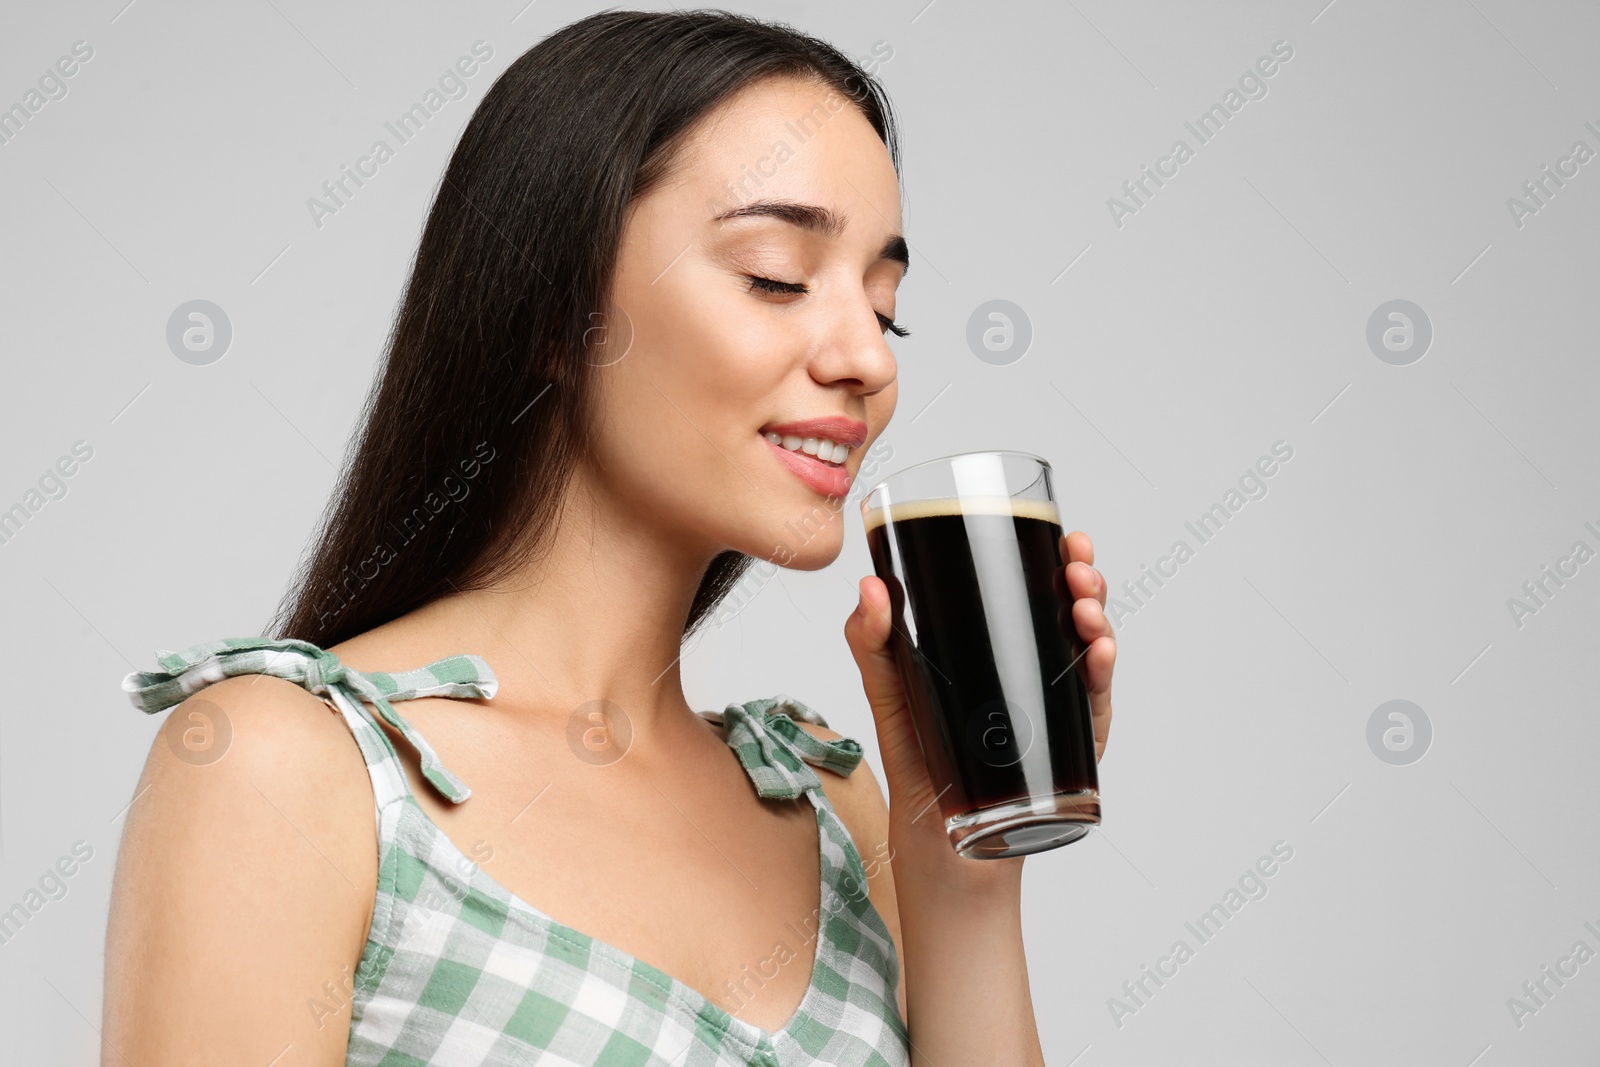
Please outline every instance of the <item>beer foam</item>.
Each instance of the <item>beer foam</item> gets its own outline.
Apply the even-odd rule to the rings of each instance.
[[[865,529],[870,531],[884,524],[886,517],[893,522],[901,522],[909,519],[942,516],[960,516],[969,514],[1008,515],[1015,517],[1039,519],[1060,525],[1059,513],[1054,501],[997,496],[968,496],[964,497],[948,497],[896,503],[868,510],[864,517]]]

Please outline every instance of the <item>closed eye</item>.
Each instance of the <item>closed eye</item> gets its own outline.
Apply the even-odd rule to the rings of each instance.
[[[802,283],[790,283],[761,276],[747,275],[751,283],[749,290],[790,295],[802,295],[810,292],[810,288]],[[884,331],[893,333],[899,337],[910,336],[910,331],[894,322],[879,312],[877,317]]]
[[[747,276],[751,282],[751,290],[790,294],[804,294],[810,291],[808,287],[801,283],[790,283],[760,276]]]

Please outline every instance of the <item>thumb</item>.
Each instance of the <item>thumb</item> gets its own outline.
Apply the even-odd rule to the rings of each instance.
[[[845,637],[861,674],[863,689],[874,717],[891,807],[904,804],[912,811],[922,810],[932,799],[933,791],[911,715],[904,684],[890,641],[892,630],[890,597],[885,583],[874,575],[862,578],[858,584],[859,603],[845,623]]]

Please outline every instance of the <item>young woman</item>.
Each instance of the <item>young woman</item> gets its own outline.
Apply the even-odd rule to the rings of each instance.
[[[697,715],[679,685],[681,645],[755,557],[811,571],[840,553],[843,492],[896,406],[895,294],[907,266],[892,115],[878,85],[837,50],[789,29],[717,12],[603,12],[560,30],[509,66],[470,119],[437,192],[355,454],[274,639],[219,641],[169,655],[125,684],[145,712],[176,706],[153,746],[124,830],[107,945],[106,1063],[405,1064],[1039,1064],[1020,929],[1020,861],[958,858],[942,828],[887,642],[887,589],[869,576],[843,629],[875,719],[889,801],[849,741],[799,701],[768,697]],[[1108,730],[1114,645],[1088,537],[1065,536],[1058,582],[1083,641],[1099,757]]]

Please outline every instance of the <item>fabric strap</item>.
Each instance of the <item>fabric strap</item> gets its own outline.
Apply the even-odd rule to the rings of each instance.
[[[728,740],[762,797],[792,800],[821,787],[821,780],[808,764],[821,767],[847,777],[861,761],[864,751],[854,739],[823,740],[802,729],[796,719],[826,727],[821,717],[799,702],[780,696],[727,705],[721,716]]]
[[[336,656],[307,641],[259,638],[227,638],[178,651],[157,650],[161,672],[131,672],[121,683],[134,705],[150,715],[164,711],[210,685],[229,677],[263,673],[298,684],[319,697],[337,687],[355,699],[368,702],[415,749],[425,778],[446,798],[457,804],[471,796],[471,789],[446,767],[428,742],[391,704],[420,697],[493,698],[499,683],[486,661],[471,654],[454,655],[419,668],[398,673],[357,671],[343,664]],[[854,739],[823,740],[800,728],[799,721],[827,727],[823,718],[803,703],[782,695],[727,705],[720,717],[729,743],[763,798],[796,799],[822,787],[813,765],[847,777],[862,760],[863,750]]]
[[[382,718],[400,733],[417,753],[424,777],[445,797],[456,804],[468,799],[472,790],[443,765],[434,749],[390,703],[423,697],[492,698],[498,689],[498,680],[484,659],[474,655],[454,655],[417,669],[397,673],[359,672],[343,664],[336,656],[308,642],[293,639],[231,638],[194,646],[182,652],[157,651],[161,672],[130,672],[121,684],[135,706],[152,715],[177,705],[192,694],[228,677],[250,674],[268,674],[300,685],[318,697],[337,687],[356,699],[368,701]]]

